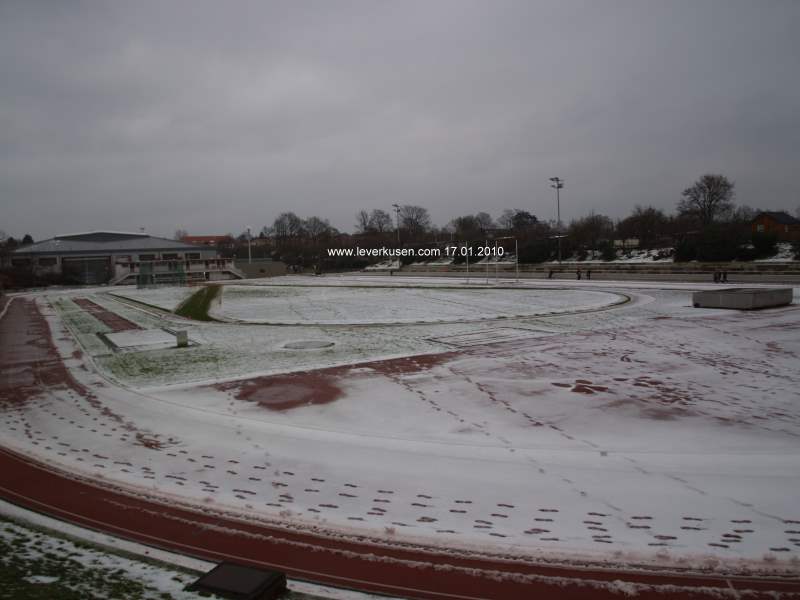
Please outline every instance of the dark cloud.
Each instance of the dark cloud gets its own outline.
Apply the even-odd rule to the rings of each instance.
[[[4,2],[0,5],[0,189],[2,228],[16,235],[29,231],[39,238],[62,232],[100,228],[137,229],[170,235],[178,226],[196,233],[237,232],[269,223],[283,210],[322,217],[349,231],[358,208],[388,207],[395,202],[425,205],[440,225],[458,214],[518,207],[550,219],[555,209],[547,178],[556,174],[567,180],[562,206],[567,219],[593,210],[619,218],[638,203],[672,209],[682,189],[705,171],[723,172],[736,182],[739,202],[758,207],[793,208],[800,203],[796,165],[800,163],[800,84],[795,72],[800,43],[792,26],[800,16],[797,2],[672,1],[549,2],[509,1],[388,2],[366,0],[359,2]]]

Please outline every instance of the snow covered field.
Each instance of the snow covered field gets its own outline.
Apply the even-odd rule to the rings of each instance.
[[[118,482],[131,490],[296,527],[316,527],[379,539],[551,559],[587,558],[630,564],[702,565],[710,569],[800,571],[800,359],[800,308],[796,306],[750,313],[691,308],[691,284],[580,282],[519,283],[518,289],[463,289],[463,282],[428,278],[288,277],[264,285],[226,286],[221,313],[233,318],[330,324],[297,326],[199,323],[186,326],[197,347],[113,353],[96,338],[104,326],[75,304],[69,292],[37,297],[58,348],[77,380],[94,392],[91,403],[67,386],[0,408],[5,445],[73,471]],[[149,330],[169,325],[171,318],[139,310],[102,293],[80,294]],[[297,340],[330,340],[335,346],[319,350],[286,350],[285,343]],[[168,302],[162,290],[131,290],[142,303]],[[449,323],[389,324],[431,316]],[[631,301],[609,307],[622,296]]]
[[[309,286],[247,286],[225,285],[221,305],[212,314],[227,319],[255,323],[294,324],[385,324],[465,321],[553,314],[570,311],[602,308],[620,301],[620,296],[604,292],[581,290],[494,289],[489,292],[480,288],[381,288],[374,283],[370,286],[337,287]]]

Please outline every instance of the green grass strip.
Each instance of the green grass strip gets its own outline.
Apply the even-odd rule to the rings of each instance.
[[[209,316],[208,312],[212,302],[221,292],[221,285],[215,284],[203,287],[193,294],[176,309],[175,313],[180,316],[191,319],[201,321],[212,321],[216,320]]]

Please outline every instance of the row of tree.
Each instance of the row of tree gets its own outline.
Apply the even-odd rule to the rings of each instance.
[[[677,212],[671,215],[651,206],[637,206],[629,216],[615,222],[606,215],[592,213],[565,224],[541,220],[526,210],[506,209],[495,218],[485,212],[456,217],[443,227],[434,226],[427,208],[415,205],[395,206],[394,215],[382,209],[361,210],[357,213],[353,235],[340,232],[325,219],[314,216],[302,218],[292,212],[283,212],[268,226],[263,227],[257,237],[269,243],[258,244],[254,255],[261,256],[269,254],[293,264],[315,264],[325,257],[327,248],[352,246],[373,247],[385,245],[416,245],[451,242],[476,243],[489,239],[519,247],[521,261],[537,262],[554,258],[560,244],[563,256],[583,258],[590,253],[612,258],[615,252],[613,240],[636,241],[639,248],[674,248],[677,260],[727,260],[752,257],[742,248],[752,242],[758,253],[768,252],[775,242],[751,237],[749,224],[757,212],[746,206],[736,207],[733,202],[735,185],[723,175],[707,173],[683,191],[676,206]],[[248,233],[244,233],[224,252],[246,257]],[[0,240],[0,252],[7,252],[19,245],[15,239]],[[33,243],[32,237],[27,234],[21,243]],[[358,266],[355,261],[345,261],[347,266]]]
[[[506,209],[495,218],[485,212],[456,217],[443,227],[434,226],[427,208],[415,205],[395,206],[394,214],[381,209],[357,211],[353,234],[344,234],[330,225],[328,221],[317,217],[303,219],[291,212],[280,214],[271,226],[264,227],[260,236],[269,238],[275,255],[291,262],[313,262],[319,260],[330,245],[373,247],[384,245],[421,245],[439,243],[479,243],[488,239],[519,248],[520,260],[534,262],[555,258],[559,244],[564,257],[583,258],[590,254],[613,258],[620,243],[646,249],[663,248],[665,257],[675,252],[677,260],[717,260],[746,259],[774,250],[774,240],[751,238],[750,223],[758,212],[748,206],[734,206],[734,184],[723,175],[709,174],[703,176],[683,191],[673,215],[651,206],[638,206],[625,218],[615,221],[605,215],[592,213],[565,224],[541,220],[526,210]]]

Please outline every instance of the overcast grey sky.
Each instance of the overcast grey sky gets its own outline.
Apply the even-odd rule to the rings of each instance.
[[[218,2],[93,2],[0,0],[0,228],[17,237],[29,231],[37,240],[61,233],[101,229],[146,231],[170,237],[177,227],[195,234],[240,233],[248,224],[258,229],[286,210],[329,219],[334,226],[350,232],[358,208],[390,208],[392,203],[423,205],[440,226],[456,216],[484,210],[496,217],[505,208],[523,208],[546,220],[556,216],[549,176],[563,176],[562,218],[568,219],[595,211],[618,219],[639,203],[673,210],[682,190],[705,172],[721,172],[736,182],[737,203],[793,210],[800,204],[800,1],[513,1],[493,0]]]

